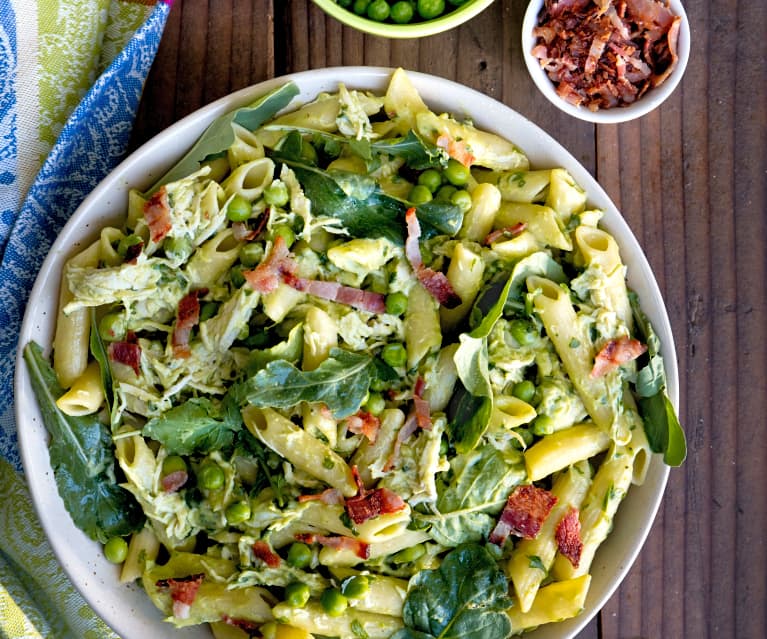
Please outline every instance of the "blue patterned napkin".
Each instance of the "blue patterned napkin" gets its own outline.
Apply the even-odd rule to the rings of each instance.
[[[156,53],[172,0],[0,0],[0,260],[0,528],[0,637],[97,639],[115,636],[89,608],[67,580],[56,561],[30,505],[30,498],[22,477],[14,417],[13,378],[18,334],[28,296],[38,271],[58,232],[88,193],[101,181],[125,154],[144,83]]]

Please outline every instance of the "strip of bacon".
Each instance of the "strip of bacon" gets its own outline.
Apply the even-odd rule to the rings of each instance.
[[[520,222],[514,225],[497,229],[488,234],[484,240],[484,244],[488,246],[492,244],[502,237],[515,237],[521,234],[527,228],[527,223],[523,222]]]
[[[191,355],[191,351],[189,347],[189,340],[193,327],[199,323],[200,307],[199,298],[207,293],[207,289],[203,288],[190,292],[179,301],[176,320],[171,339],[174,357],[181,358],[186,358]]]
[[[295,289],[327,300],[339,302],[360,310],[372,313],[380,314],[385,312],[385,296],[379,293],[342,285],[336,282],[313,280],[298,277],[290,273],[283,273],[282,278],[285,283]]]
[[[454,290],[444,273],[439,272],[423,265],[418,241],[421,234],[420,225],[417,218],[415,208],[411,207],[406,212],[407,235],[405,245],[406,256],[419,281],[430,294],[443,306],[447,308],[454,308],[461,304],[461,298]]]
[[[467,144],[464,140],[455,140],[450,136],[443,133],[436,139],[436,145],[441,148],[445,149],[449,156],[459,162],[469,168],[476,158],[471,152]]]
[[[581,538],[581,526],[579,518],[579,512],[577,508],[571,507],[558,523],[555,533],[555,537],[559,552],[568,559],[574,568],[578,568],[583,547],[583,542]]]
[[[282,236],[277,236],[270,251],[264,259],[255,269],[243,272],[243,276],[254,291],[265,294],[276,290],[282,280],[283,272],[293,273],[295,266],[291,260],[287,244]]]
[[[356,414],[351,416],[346,419],[348,430],[355,434],[361,434],[365,436],[371,444],[376,441],[380,426],[380,419],[366,411],[361,410]]]
[[[150,231],[150,237],[153,242],[158,243],[168,234],[172,227],[169,204],[168,202],[166,188],[163,186],[151,196],[149,200],[144,204],[144,217]]]
[[[362,559],[369,559],[369,544],[353,538],[345,536],[327,536],[311,533],[301,533],[295,535],[295,540],[305,543],[318,543],[324,546],[340,550],[350,550],[358,557]]]
[[[425,390],[425,382],[424,378],[419,376],[416,380],[413,391],[413,399],[415,416],[417,425],[424,430],[431,430],[432,426],[430,408],[429,402],[422,397]]]
[[[173,605],[173,616],[179,619],[185,619],[189,617],[191,605],[193,604],[200,586],[205,576],[203,572],[184,577],[163,579],[159,580],[155,584],[157,588],[165,589],[169,589]]]
[[[275,568],[280,566],[281,558],[275,553],[267,542],[260,540],[253,544],[252,549],[255,557],[265,563],[268,567]]]
[[[111,342],[108,347],[108,357],[113,361],[131,367],[137,376],[140,376],[140,370],[141,348],[139,344],[132,341],[125,341]]]
[[[297,498],[300,503],[309,501],[318,500],[328,505],[343,505],[345,502],[343,495],[338,489],[328,488],[320,493],[301,495]]]
[[[188,473],[183,470],[179,470],[170,473],[162,477],[161,484],[164,492],[175,492],[185,485],[188,479]]]
[[[602,348],[596,356],[594,365],[590,374],[590,378],[597,378],[602,376],[624,364],[637,358],[647,350],[646,346],[635,339],[623,335],[622,337],[608,341]]]
[[[553,494],[546,490],[532,485],[522,485],[516,487],[512,492],[509,497],[496,526],[489,537],[489,541],[497,545],[503,545],[510,534],[516,535],[526,539],[534,539],[538,534],[543,523],[558,500]]]

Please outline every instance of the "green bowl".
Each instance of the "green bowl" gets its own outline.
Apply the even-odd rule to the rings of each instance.
[[[375,35],[391,38],[416,38],[434,35],[456,27],[472,18],[489,6],[494,0],[469,0],[464,4],[435,19],[401,25],[397,24],[378,22],[356,14],[349,9],[341,7],[333,0],[312,0],[328,14],[345,24],[361,31]]]

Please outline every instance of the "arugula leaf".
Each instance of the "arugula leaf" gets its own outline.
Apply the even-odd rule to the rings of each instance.
[[[255,406],[264,407],[291,408],[302,401],[325,403],[336,419],[341,419],[357,412],[368,391],[371,378],[376,372],[372,357],[333,347],[328,358],[312,371],[301,371],[285,360],[277,360],[270,362],[258,373],[235,388],[234,395],[241,403],[246,401]]]
[[[162,414],[149,420],[142,429],[142,435],[153,439],[165,445],[169,454],[188,455],[194,452],[204,453],[231,448],[235,432],[241,428],[242,424],[239,411],[235,406],[217,405],[207,398],[192,398],[181,404],[173,407]]]
[[[284,474],[280,469],[281,464],[270,463],[270,457],[269,452],[263,444],[245,428],[237,433],[236,446],[246,457],[255,458],[261,471],[257,476],[257,481],[250,491],[251,495],[256,495],[267,486],[271,487],[278,505],[282,508],[288,503],[288,489]]]
[[[124,536],[143,527],[145,515],[131,493],[117,485],[114,474],[115,460],[112,451],[112,441],[108,427],[100,422],[97,416],[72,417],[60,412],[55,402],[63,393],[53,370],[43,356],[41,347],[33,341],[24,347],[23,356],[29,370],[31,383],[41,411],[44,423],[51,436],[49,454],[59,493],[76,526],[93,539],[104,543],[113,536]]]
[[[508,594],[508,584],[505,576],[487,550],[475,544],[465,544],[448,553],[438,569],[421,571],[411,578],[403,610],[403,618],[406,628],[394,634],[391,639],[506,639],[512,631],[510,620],[504,611],[512,604]]]
[[[447,166],[446,154],[437,146],[427,142],[411,129],[405,137],[385,139],[376,141],[371,144],[372,150],[377,153],[403,158],[407,166],[415,170],[423,170],[428,168],[443,169]]]
[[[91,331],[90,329],[89,344],[90,350],[99,367],[101,379],[102,387],[104,391],[107,411],[111,416],[114,403],[114,398],[113,381],[107,351],[98,330],[96,318],[95,308],[91,308],[90,313]]]
[[[685,435],[672,404],[666,394],[666,376],[662,357],[660,353],[660,341],[649,320],[639,305],[638,296],[632,291],[629,298],[636,325],[648,348],[647,354],[648,363],[637,371],[636,391],[640,413],[644,421],[647,438],[653,452],[663,453],[665,463],[670,466],[680,466],[686,458],[687,451]]]
[[[292,82],[288,82],[258,99],[250,105],[232,111],[221,116],[212,122],[201,136],[181,160],[160,178],[144,195],[148,197],[158,189],[161,185],[176,181],[193,173],[199,169],[202,162],[227,150],[234,143],[235,135],[231,124],[236,123],[252,131],[268,120],[272,118],[298,94],[298,87]]]
[[[440,514],[435,516],[425,516],[424,519],[432,523],[431,534],[435,541],[446,546],[454,546],[468,542],[479,542],[487,538],[495,522],[494,516],[500,512],[513,488],[526,478],[524,458],[520,452],[513,449],[500,451],[490,444],[454,458],[451,462],[452,479],[447,483],[442,482],[438,489],[437,508]]]

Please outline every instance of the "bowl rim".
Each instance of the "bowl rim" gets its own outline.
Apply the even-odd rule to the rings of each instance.
[[[295,108],[297,103],[341,82],[352,88],[383,90],[394,69],[382,67],[330,67],[280,76],[239,90],[193,112],[140,146],[109,174],[80,205],[60,233],[40,269],[31,292],[20,332],[15,378],[15,407],[21,456],[33,504],[56,557],[81,595],[125,639],[149,635],[139,633],[157,631],[162,617],[139,586],[119,584],[115,566],[107,563],[99,546],[75,527],[58,496],[46,452],[48,437],[41,420],[22,355],[23,346],[32,338],[42,342],[46,353],[50,348],[61,266],[75,248],[114,217],[123,216],[128,188],[148,186],[182,155],[215,117],[245,104],[289,80],[295,80],[302,92],[288,108]],[[527,137],[535,148],[531,154],[531,163],[552,162],[567,169],[589,194],[589,203],[605,210],[606,226],[631,258],[624,257],[646,310],[662,342],[670,401],[679,410],[679,379],[675,346],[665,303],[649,263],[628,224],[596,180],[568,151],[531,121],[497,100],[457,82],[410,70],[408,74],[431,108],[476,114],[476,126],[515,138]],[[607,538],[592,567],[592,584],[584,611],[576,618],[542,627],[529,635],[531,639],[561,639],[574,637],[598,613],[625,578],[645,542],[661,504],[670,471],[659,455],[653,455],[646,485],[632,487],[624,502],[635,504],[629,509],[619,509],[614,528],[629,537],[621,544],[616,533]],[[186,629],[173,631],[178,639],[199,639],[210,636],[207,629]],[[83,557],[82,548],[100,551]],[[641,512],[642,516],[631,526],[629,521]],[[539,156],[557,159],[532,161]],[[604,565],[608,550],[611,561]],[[128,616],[126,606],[134,607]],[[104,593],[116,593],[109,599]]]
[[[586,107],[573,105],[557,95],[552,81],[548,78],[537,60],[531,53],[536,40],[531,33],[545,0],[530,0],[523,17],[521,32],[522,51],[525,65],[532,80],[547,100],[569,115],[582,120],[598,124],[615,124],[629,121],[642,117],[661,105],[676,89],[683,77],[688,63],[691,49],[691,33],[689,20],[681,0],[666,0],[673,13],[681,17],[681,21],[678,45],[678,65],[663,84],[647,91],[639,100],[629,106],[592,111]]]
[[[447,31],[462,24],[477,15],[495,1],[493,0],[469,0],[451,11],[436,18],[422,22],[399,25],[395,24],[378,22],[356,14],[352,11],[339,5],[333,0],[312,0],[329,15],[346,25],[369,34],[390,38],[417,38],[430,36]]]

